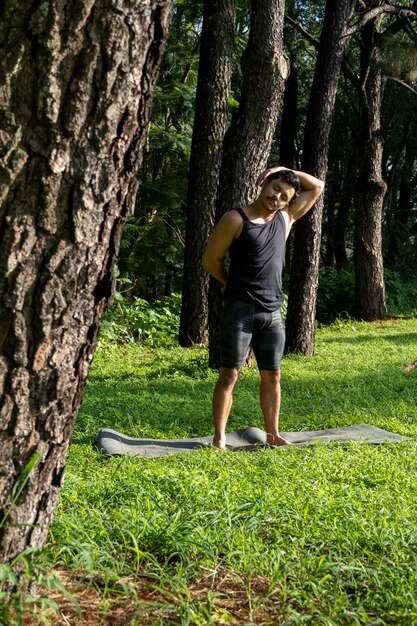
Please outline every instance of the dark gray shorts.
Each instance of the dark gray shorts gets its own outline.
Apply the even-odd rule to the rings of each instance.
[[[260,370],[276,371],[280,369],[280,363],[283,355],[285,344],[285,328],[280,309],[273,312],[264,311],[257,304],[236,300],[225,300],[222,313],[220,338],[221,344],[221,366],[227,368],[242,368],[248,349],[251,344]]]

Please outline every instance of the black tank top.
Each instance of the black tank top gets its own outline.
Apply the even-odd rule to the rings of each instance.
[[[282,290],[282,272],[285,265],[285,257],[286,225],[283,217],[278,210],[274,218],[266,223],[259,224],[251,222],[247,216],[241,208],[236,208],[243,220],[243,228],[238,238],[234,240],[229,249],[230,260],[229,275],[225,290],[225,298],[231,298],[256,303],[264,310],[273,311],[281,307],[284,298]]]

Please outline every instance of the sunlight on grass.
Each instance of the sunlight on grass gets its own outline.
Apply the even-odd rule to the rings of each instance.
[[[408,436],[411,441],[382,445],[323,443],[314,446],[231,454],[205,450],[158,459],[102,457],[93,444],[100,427],[110,427],[138,437],[185,437],[211,434],[211,396],[216,374],[207,370],[207,355],[204,350],[154,349],[141,346],[107,347],[96,354],[82,410],[76,424],[67,464],[66,478],[48,549],[54,565],[75,570],[112,571],[118,576],[152,575],[166,594],[166,601],[154,608],[154,623],[186,624],[233,623],[233,613],[221,608],[215,591],[226,571],[247,582],[261,576],[268,582],[261,591],[248,590],[254,624],[257,612],[267,611],[272,624],[417,624],[417,489],[416,484],[417,372],[405,373],[402,368],[416,358],[417,320],[368,324],[355,323],[355,328],[332,328],[318,330],[315,357],[287,356],[282,365],[283,385],[282,430],[304,430],[367,423]],[[239,382],[229,430],[252,425],[263,427],[258,402],[258,373],[246,367]],[[204,601],[186,596],[184,589],[209,575],[212,593]]]

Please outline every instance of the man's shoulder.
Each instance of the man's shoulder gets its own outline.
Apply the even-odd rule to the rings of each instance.
[[[243,226],[243,219],[241,215],[237,209],[233,209],[228,211],[223,215],[218,224],[218,227],[221,231],[223,233],[234,238],[239,235],[241,230]]]
[[[243,218],[241,214],[237,208],[236,209],[232,209],[226,212],[222,217],[220,221],[224,224],[227,225],[231,226],[235,225],[237,226],[242,224],[243,220]]]
[[[242,220],[242,215],[243,209],[240,207],[236,207],[230,210],[225,213],[225,216],[229,216],[232,219],[238,219]]]

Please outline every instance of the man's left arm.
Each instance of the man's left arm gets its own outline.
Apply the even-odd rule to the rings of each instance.
[[[301,185],[301,191],[298,197],[288,205],[288,212],[292,221],[298,220],[310,210],[318,198],[322,194],[324,187],[324,182],[321,180],[311,175],[301,171],[292,170],[295,175],[299,178]]]

